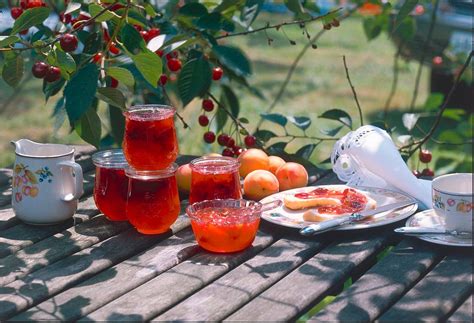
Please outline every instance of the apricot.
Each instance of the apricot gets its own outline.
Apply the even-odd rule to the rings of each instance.
[[[176,172],[176,177],[178,188],[181,192],[188,193],[190,192],[191,184],[191,174],[192,172],[189,164],[186,164],[179,167]]]
[[[247,175],[244,180],[244,193],[246,198],[254,200],[259,200],[265,197],[278,192],[279,190],[279,183],[275,175],[270,172],[266,170],[254,170]]]
[[[30,192],[30,196],[34,198],[35,197],[38,195],[39,190],[36,186],[32,186],[34,187],[31,187]]]
[[[258,149],[248,149],[240,154],[239,158],[240,164],[239,172],[241,176],[245,178],[250,172],[257,170],[269,170],[269,158],[267,154],[263,151]]]
[[[277,156],[269,156],[269,171],[273,173],[274,174],[276,174],[277,169],[286,163],[283,159]]]
[[[308,182],[308,174],[305,168],[300,164],[292,162],[287,162],[276,171],[276,176],[279,182],[281,192],[282,191],[307,186]]]

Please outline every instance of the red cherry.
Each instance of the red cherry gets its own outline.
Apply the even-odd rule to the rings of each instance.
[[[34,77],[39,78],[44,78],[49,68],[49,65],[41,61],[35,63],[34,64],[32,68],[32,73]]]
[[[432,60],[433,64],[434,65],[441,65],[443,62],[443,60],[441,56],[435,56],[435,58],[434,56]]]
[[[138,25],[133,25],[134,28],[138,31],[142,31],[143,30],[142,26]]]
[[[241,147],[236,145],[236,147],[235,145],[232,149],[235,155],[238,156],[245,150]]]
[[[115,4],[108,10],[112,11],[116,11],[120,9],[125,8],[125,6],[121,4]]]
[[[223,148],[222,155],[228,157],[233,157],[234,155],[234,154],[233,150],[229,149],[230,148],[225,148],[224,150]]]
[[[11,14],[12,18],[16,20],[23,12],[23,9],[20,7],[12,7],[11,10]]]
[[[332,26],[331,27],[331,23],[326,23],[328,24],[324,24],[323,27],[325,30],[330,30]]]
[[[112,54],[116,55],[120,54],[120,49],[116,47],[115,43],[113,42],[112,42],[109,48],[109,50]]]
[[[60,79],[61,75],[60,67],[50,66],[44,78],[47,82],[54,82]]]
[[[149,36],[148,31],[143,30],[139,32],[142,37],[145,41],[146,42],[148,42],[149,38],[148,38]]]
[[[64,12],[61,12],[59,16],[61,21],[65,24],[69,24],[71,22],[72,18],[73,17],[69,14],[64,14]]]
[[[23,9],[27,9],[28,4],[28,0],[20,0],[20,7]]]
[[[198,119],[199,124],[203,127],[205,127],[209,124],[209,120],[207,116],[203,115],[200,115]]]
[[[204,99],[202,102],[202,107],[205,111],[209,112],[213,111],[214,107],[214,104],[212,100],[208,99]]]
[[[421,162],[425,163],[429,163],[432,159],[432,154],[429,150],[423,149],[419,151],[419,158]]]
[[[159,50],[161,49],[155,51],[155,53],[160,57],[162,57],[164,52],[162,51],[164,50]]]
[[[27,9],[38,7],[42,7],[45,6],[45,3],[42,2],[42,0],[28,0],[27,3]]]
[[[205,133],[203,137],[205,142],[208,143],[213,143],[215,141],[216,137],[214,133],[215,132],[209,131]]]
[[[149,39],[150,40],[160,35],[160,29],[158,28],[152,28],[148,31],[148,35]]]
[[[159,81],[159,85],[160,85],[164,86],[167,82],[168,78],[166,74],[162,74],[160,77]]]
[[[93,57],[93,62],[98,63],[103,59],[104,55],[102,52],[100,52],[96,54]]]
[[[61,48],[66,52],[70,52],[75,51],[78,45],[78,40],[76,36],[71,34],[65,34],[61,37],[60,42]]]
[[[417,170],[413,170],[412,172],[415,177],[419,178],[421,175],[421,173]]]
[[[181,69],[181,62],[180,60],[175,58],[172,58],[168,60],[167,65],[169,70],[175,72]]]
[[[178,57],[178,53],[175,51],[173,51],[167,54],[166,55],[166,59],[168,59],[168,60],[173,58],[177,58]]]
[[[250,147],[254,147],[256,143],[256,137],[255,137],[251,135],[247,135],[244,139],[245,145],[250,148]]]
[[[219,145],[224,146],[226,146],[230,138],[227,134],[220,134],[217,139]]]
[[[417,6],[416,4],[415,11],[414,9],[416,15],[422,15],[425,11],[424,6],[420,4],[418,4]]]
[[[421,174],[422,176],[433,177],[434,175],[434,171],[429,168],[424,168],[426,169],[423,169]]]
[[[109,42],[110,40],[110,36],[107,30],[108,29],[103,29],[103,34],[104,40],[105,42]]]
[[[119,81],[116,79],[112,77],[111,78],[110,87],[115,88],[117,88],[119,84]]]
[[[28,34],[29,30],[30,29],[26,29],[19,32],[20,35],[24,35]]]
[[[235,146],[235,140],[233,138],[229,138],[229,139],[226,146],[230,148],[234,148]]]
[[[212,79],[216,81],[221,79],[221,78],[223,74],[223,69],[219,67],[215,67],[214,69],[213,67],[212,74]]]

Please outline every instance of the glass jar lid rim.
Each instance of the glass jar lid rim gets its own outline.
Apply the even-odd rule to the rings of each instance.
[[[115,168],[124,168],[128,166],[128,163],[123,153],[123,149],[107,149],[109,150],[98,151],[92,155],[92,160],[94,165],[102,167]]]
[[[178,166],[176,163],[172,163],[171,165],[164,169],[154,170],[139,170],[134,168],[130,166],[128,166],[125,170],[126,175],[129,177],[141,179],[147,179],[166,178],[174,175],[178,168]]]

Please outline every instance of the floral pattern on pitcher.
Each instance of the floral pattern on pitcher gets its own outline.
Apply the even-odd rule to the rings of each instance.
[[[39,183],[46,182],[51,183],[53,175],[47,166],[33,172],[27,168],[30,166],[20,163],[15,165],[14,170],[14,174],[12,186],[13,186],[13,192],[15,200],[18,203],[22,201],[23,197],[30,196],[28,197],[34,198],[38,196],[39,192]],[[39,176],[39,181],[37,176],[37,175]]]
[[[467,200],[463,199],[448,198],[444,203],[441,197],[441,196],[435,193],[433,196],[433,203],[436,208],[442,209],[447,211],[451,211],[454,210],[461,213],[465,213],[467,214],[471,212],[473,208],[473,206],[472,202]]]
[[[442,200],[441,196],[437,194],[434,194],[433,197],[433,205],[437,208],[445,210],[445,204]]]

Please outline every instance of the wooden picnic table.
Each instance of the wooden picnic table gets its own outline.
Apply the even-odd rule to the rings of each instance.
[[[92,197],[94,174],[89,148],[82,148],[77,158],[84,170],[85,191],[76,214],[70,221],[51,226],[30,226],[16,219],[11,208],[10,170],[0,170],[0,319],[22,320],[162,320],[293,321],[300,318],[321,321],[472,321],[472,249],[445,247],[394,234],[392,228],[403,225],[404,221],[376,229],[347,232],[332,232],[312,238],[300,237],[297,232],[263,221],[252,247],[240,253],[219,255],[206,252],[197,246],[188,220],[183,213],[168,233],[159,235],[141,235],[125,222],[110,222],[97,210]],[[333,173],[317,179],[317,184],[338,183]],[[180,156],[178,163],[188,162],[192,156]]]

